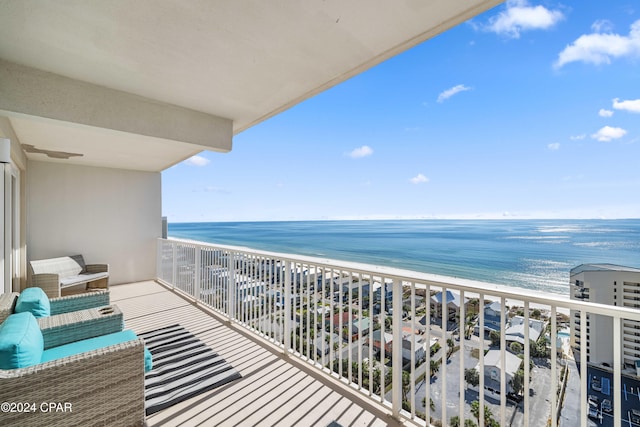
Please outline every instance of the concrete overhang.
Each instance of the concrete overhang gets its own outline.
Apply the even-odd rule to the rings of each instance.
[[[32,146],[26,156],[31,159],[145,170],[162,170],[203,150],[230,151],[232,136],[502,2],[498,0],[352,0],[302,1],[226,0],[162,0],[62,1],[24,0],[0,2],[0,115],[7,119],[23,146]],[[64,159],[65,154],[83,154]]]

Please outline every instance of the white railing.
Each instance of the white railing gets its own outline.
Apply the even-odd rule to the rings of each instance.
[[[481,425],[557,426],[565,399],[579,399],[579,423],[574,417],[571,422],[586,427],[589,413],[587,351],[579,353],[580,396],[567,396],[561,374],[566,358],[556,338],[545,345],[545,336],[557,337],[558,320],[569,325],[569,311],[579,312],[580,324],[586,324],[588,314],[613,318],[613,354],[611,400],[613,404],[613,418],[600,411],[601,418],[618,427],[628,418],[621,403],[622,373],[622,341],[621,322],[628,320],[640,321],[640,311],[573,300],[549,294],[541,295],[521,289],[403,270],[175,239],[158,239],[158,280],[183,292],[266,340],[281,347],[286,356],[300,358],[317,367],[333,379],[350,385],[391,410],[394,417],[422,425],[458,417],[462,426],[465,419],[471,419]],[[540,316],[547,325],[536,345],[507,345],[516,335],[507,335],[507,325],[517,323],[519,313],[525,326]],[[510,308],[489,319],[482,308],[491,301]],[[490,340],[481,338],[490,321],[504,325]],[[444,309],[434,300],[438,295],[455,296]],[[523,327],[519,341],[529,342],[534,330]],[[515,368],[514,351],[525,361]],[[497,350],[498,361],[492,360],[487,350]],[[473,401],[483,402],[475,412],[471,409]],[[468,370],[477,368],[477,376]]]

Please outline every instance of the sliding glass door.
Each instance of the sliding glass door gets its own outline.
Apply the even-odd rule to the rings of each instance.
[[[0,247],[0,275],[3,279],[3,285],[0,289],[0,292],[5,293],[20,290],[20,170],[13,165],[8,163],[0,163],[1,181],[0,190],[2,193],[0,198],[3,202],[3,209],[0,210],[0,218],[3,225],[3,238]]]

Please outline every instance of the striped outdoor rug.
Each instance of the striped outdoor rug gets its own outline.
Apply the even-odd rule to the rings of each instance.
[[[145,374],[145,407],[147,416],[190,398],[199,394],[223,385],[241,377],[239,373],[221,357],[203,343],[192,334],[179,325],[174,325],[140,334],[153,356],[153,369]]]

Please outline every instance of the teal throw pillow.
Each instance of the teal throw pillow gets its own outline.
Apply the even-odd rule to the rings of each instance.
[[[49,299],[43,290],[38,287],[29,287],[22,291],[22,292],[18,298],[15,309],[15,313],[28,312],[32,313],[34,317],[38,318],[50,316],[50,303]]]
[[[10,315],[0,326],[0,369],[11,369],[22,368],[38,364],[40,364],[44,348],[44,342],[42,333],[34,316],[29,312],[24,312]]]

